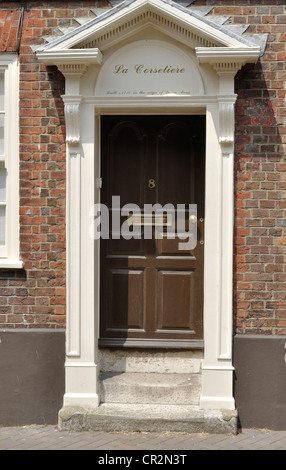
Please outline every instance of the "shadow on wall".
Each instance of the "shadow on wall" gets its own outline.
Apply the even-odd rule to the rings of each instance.
[[[281,89],[270,90],[266,87],[270,84],[264,78],[263,64],[259,63],[255,66],[245,67],[237,76],[236,85],[238,96],[236,111],[235,189],[235,224],[234,247],[234,325],[236,334],[286,334],[286,329],[283,321],[286,301],[285,289],[281,290],[281,285],[286,279],[284,272],[285,260],[284,237],[285,217],[284,198],[286,165],[281,136],[283,131],[280,106],[285,106],[284,99],[279,99]]]
[[[281,62],[270,63],[263,60],[256,65],[246,67],[237,74],[236,85],[238,96],[236,111],[235,196],[234,278],[234,335],[234,354],[235,376],[235,398],[242,427],[246,428],[255,427],[282,430],[286,430],[286,401],[285,397],[286,379],[285,348],[286,337],[278,335],[286,334],[285,319],[286,294],[285,289],[285,203],[284,199],[286,162],[282,139],[285,108],[283,84],[270,81],[270,65],[272,74],[284,66]]]

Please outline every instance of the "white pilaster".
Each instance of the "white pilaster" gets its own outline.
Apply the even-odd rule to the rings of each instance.
[[[97,331],[96,318],[94,314],[95,304],[95,251],[94,242],[89,235],[89,212],[95,201],[94,168],[94,137],[95,127],[93,106],[81,105],[81,78],[87,68],[87,64],[64,64],[59,67],[66,77],[66,91],[71,94],[63,96],[65,107],[67,154],[67,322],[66,345],[66,392],[64,398],[64,406],[79,406],[97,407],[99,403],[99,397],[97,391],[97,384],[98,370],[96,358]]]
[[[98,366],[97,359],[98,324],[95,309],[97,291],[95,287],[96,282],[95,277],[97,271],[95,267],[96,261],[94,240],[90,236],[90,210],[95,202],[95,191],[94,176],[95,170],[94,137],[91,141],[90,136],[94,136],[95,128],[94,107],[87,105],[81,105],[81,116],[80,135],[81,143],[76,146],[68,145],[68,193],[67,212],[68,216],[67,227],[68,238],[67,263],[68,268],[67,283],[68,297],[67,316],[66,387],[66,391],[64,399],[64,406],[83,406],[96,407],[100,404],[97,389]]]
[[[207,118],[206,187],[206,220],[205,285],[205,353],[202,376],[202,385],[201,408],[208,409],[224,409],[235,410],[235,405],[233,394],[232,337],[233,313],[233,261],[234,185],[233,167],[234,149],[234,106],[236,99],[234,92],[234,77],[237,70],[233,63],[229,66],[225,63],[221,64],[215,63],[214,67],[219,76],[219,92],[217,105],[208,108]],[[216,186],[212,180],[216,178]]]
[[[66,208],[67,222],[67,312],[66,339],[66,391],[64,397],[64,406],[83,407],[99,407],[98,384],[97,343],[98,339],[98,319],[95,315],[95,296],[98,292],[95,288],[95,279],[97,271],[95,267],[96,258],[94,241],[89,235],[90,218],[89,213],[95,202],[95,154],[94,150],[96,145],[95,130],[94,106],[82,103],[81,88],[83,76],[90,65],[99,65],[102,60],[102,53],[97,49],[71,49],[47,51],[37,56],[47,65],[56,65],[66,78],[66,93],[63,97],[65,105],[67,156],[67,204]]]

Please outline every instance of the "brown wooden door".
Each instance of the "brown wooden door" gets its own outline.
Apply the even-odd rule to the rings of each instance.
[[[110,231],[108,239],[101,240],[101,293],[100,346],[189,348],[202,346],[203,325],[204,187],[205,116],[107,116],[102,118],[102,202],[110,208]],[[143,235],[144,225],[140,229],[142,236],[135,239],[126,240],[117,232],[112,232],[112,217],[119,217],[118,210],[112,210],[112,196],[120,196],[120,206],[132,203],[143,209],[145,204],[185,204],[197,204],[197,233],[198,241],[195,249],[182,251],[178,249],[179,238],[169,240],[164,234],[162,239],[151,238],[146,240]],[[127,215],[120,218],[121,224],[128,219]]]

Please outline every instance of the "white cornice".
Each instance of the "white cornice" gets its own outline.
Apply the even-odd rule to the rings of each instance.
[[[102,55],[98,48],[92,49],[55,49],[37,52],[38,59],[47,65],[68,65],[72,64],[77,65],[84,65],[88,66],[92,64],[100,65],[102,62]]]
[[[224,47],[196,48],[196,54],[200,64],[209,63],[213,64],[218,63],[233,63],[237,62],[239,64],[256,63],[259,58],[260,54],[260,49],[257,45],[256,47]]]

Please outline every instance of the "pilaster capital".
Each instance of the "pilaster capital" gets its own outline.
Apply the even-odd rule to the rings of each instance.
[[[58,68],[66,78],[66,92],[71,95],[76,95],[80,94],[81,78],[90,65],[101,65],[103,57],[102,54],[98,48],[94,48],[92,49],[54,49],[37,52],[38,59],[47,66],[52,65],[57,66]]]
[[[228,74],[229,75],[230,75],[232,79],[236,74],[242,67],[245,63],[242,61],[230,61],[223,60],[219,61],[211,61],[210,63],[219,76]]]
[[[65,63],[61,64],[58,64],[58,68],[61,72],[66,78],[71,76],[80,78],[86,71],[89,65],[86,63]]]
[[[222,47],[196,48],[196,54],[200,64],[207,64],[213,67],[219,77],[219,95],[234,93],[234,78],[238,71],[247,63],[256,63],[260,54],[260,47],[246,47]]]

